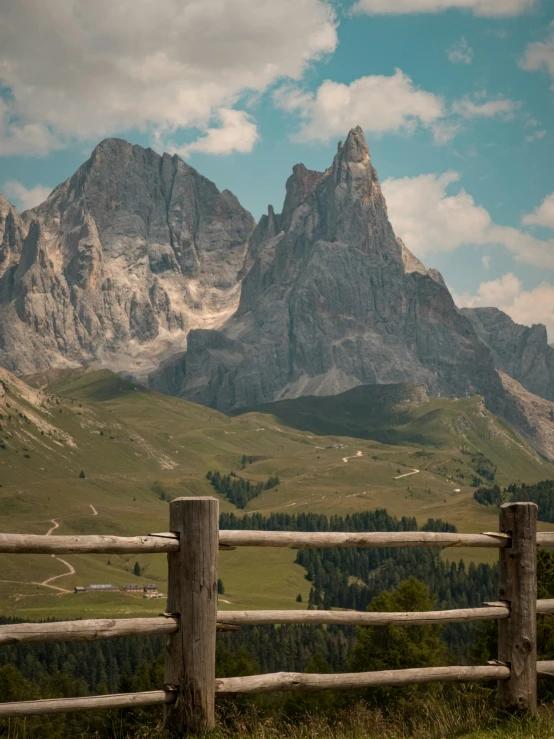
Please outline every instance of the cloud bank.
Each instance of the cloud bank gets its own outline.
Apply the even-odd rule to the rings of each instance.
[[[300,79],[309,64],[334,50],[337,44],[336,23],[332,7],[322,0],[166,0],[94,0],[51,1],[29,0],[4,4],[0,26],[0,87],[5,93],[0,99],[0,155],[45,154],[72,138],[83,140],[105,136],[133,128],[162,133],[166,138],[179,129],[194,127],[207,132],[197,149],[220,153],[245,150],[255,139],[245,113],[232,110],[246,93],[260,94],[281,78]]]
[[[451,171],[441,174],[432,174],[385,180],[382,185],[388,208],[390,219],[396,233],[417,256],[424,258],[428,254],[452,251],[465,244],[471,244],[483,246],[496,245],[504,246],[518,261],[540,267],[554,268],[554,238],[540,239],[521,229],[495,224],[485,208],[475,203],[474,198],[462,188],[455,194],[448,194],[448,188],[460,179],[460,173]],[[550,195],[534,213],[523,218],[524,225],[538,220],[550,222]]]
[[[453,9],[471,11],[475,16],[501,17],[516,16],[535,6],[535,0],[359,0],[354,7],[354,13],[398,15],[399,14],[436,13]]]
[[[530,326],[534,324],[542,323],[546,326],[550,340],[554,335],[554,286],[544,282],[533,289],[528,291],[524,290],[521,282],[517,276],[512,273],[508,273],[498,279],[481,283],[476,294],[465,293],[453,296],[456,303],[459,307],[497,307],[504,311],[517,323]]]
[[[4,183],[2,190],[8,198],[17,206],[18,210],[23,211],[36,206],[45,201],[53,189],[42,185],[37,185],[31,188],[26,188],[21,182],[10,180]]]

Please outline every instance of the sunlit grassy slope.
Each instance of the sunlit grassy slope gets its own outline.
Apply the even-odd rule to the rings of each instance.
[[[130,384],[110,372],[83,369],[30,378],[31,387],[0,369],[0,525],[3,531],[45,533],[58,524],[55,533],[109,533],[126,535],[168,530],[168,499],[178,496],[215,494],[205,477],[209,469],[236,473],[259,482],[276,473],[282,482],[251,501],[245,512],[262,511],[345,513],[385,507],[394,515],[414,515],[422,523],[429,517],[441,517],[469,532],[496,529],[496,513],[473,502],[471,483],[479,464],[495,471],[500,484],[513,480],[534,481],[552,476],[554,469],[531,450],[516,434],[486,411],[480,397],[427,400],[416,387],[388,386],[357,388],[334,398],[307,398],[282,402],[233,417]],[[116,585],[153,581],[165,589],[166,567],[164,555],[140,555],[141,578],[132,575],[136,556],[98,555],[34,556],[0,555],[0,612],[24,617],[118,615],[162,612],[166,604],[122,594],[87,594],[79,597],[69,593],[75,585],[104,582]],[[297,593],[307,596],[309,585],[291,550],[238,551],[221,553],[221,574],[225,587],[221,608],[294,608]],[[242,455],[256,458],[241,471]],[[476,550],[467,554],[482,559],[492,554]],[[220,497],[221,511],[235,508]],[[64,577],[42,584],[58,574]]]

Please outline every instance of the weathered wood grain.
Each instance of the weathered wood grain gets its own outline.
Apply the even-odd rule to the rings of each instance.
[[[538,532],[537,535],[537,546],[543,548],[554,548],[554,532]]]
[[[149,553],[178,551],[179,543],[177,536],[163,535],[153,535],[129,537],[124,537],[104,535],[66,536],[29,535],[25,534],[0,534],[0,553],[33,553],[37,554],[88,553]]]
[[[538,661],[537,664],[537,677],[542,678],[554,678],[554,661]]]
[[[364,547],[372,548],[395,547],[474,547],[501,548],[509,545],[509,538],[492,533],[482,534],[462,534],[443,532],[356,532],[349,533],[329,532],[288,532],[282,531],[220,530],[220,543],[227,546],[291,547],[296,548]]]
[[[499,598],[508,602],[510,606],[510,617],[499,621],[498,660],[511,666],[510,680],[498,684],[499,703],[503,709],[522,712],[534,715],[537,704],[536,647],[537,577],[536,553],[537,539],[536,529],[537,513],[536,503],[505,503],[500,509],[500,530],[511,535],[511,546],[499,552]]]
[[[390,670],[362,673],[324,674],[290,673],[285,672],[244,677],[222,678],[216,680],[216,690],[217,694],[236,693],[263,693],[277,691],[308,691],[342,689],[352,689],[368,687],[388,686],[436,682],[470,682],[492,680],[508,680],[510,673],[509,667],[495,665],[494,666],[417,668],[401,670]]]
[[[64,713],[68,712],[143,706],[159,704],[170,704],[175,700],[176,694],[170,691],[159,690],[137,693],[117,694],[85,697],[77,698],[47,699],[32,701],[0,703],[0,719],[45,714]]]
[[[175,633],[178,629],[178,618],[165,616],[149,618],[107,619],[97,619],[40,623],[9,624],[0,626],[0,645],[35,642],[84,641],[102,640],[127,636],[144,636]]]
[[[537,604],[536,609],[537,614],[549,614],[554,613],[554,599],[545,599],[541,600],[537,600]]]
[[[225,624],[244,625],[285,624],[291,623],[298,624],[342,624],[375,625],[398,624],[407,625],[424,625],[438,623],[460,623],[483,620],[495,620],[509,617],[509,610],[506,604],[467,609],[457,609],[441,611],[417,612],[391,612],[385,613],[375,612],[337,611],[311,610],[292,610],[278,611],[274,610],[262,611],[218,611],[218,621]]]
[[[166,649],[165,684],[178,687],[178,696],[175,704],[167,705],[164,714],[165,729],[171,737],[181,737],[186,733],[196,734],[213,728],[215,724],[215,659],[217,612],[217,587],[219,544],[218,538],[219,512],[219,501],[212,497],[177,498],[170,503],[170,527],[180,538],[180,550],[168,555],[168,612],[180,614],[180,630],[169,636]]]

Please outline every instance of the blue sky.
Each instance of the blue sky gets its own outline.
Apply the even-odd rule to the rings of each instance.
[[[389,215],[397,233],[426,264],[440,269],[460,305],[499,305],[521,323],[545,322],[554,342],[554,4],[549,0],[366,0],[325,3],[320,0],[132,0],[56,3],[29,0],[0,11],[0,190],[20,208],[35,204],[82,163],[96,143],[106,136],[120,136],[142,145],[178,153],[221,188],[230,188],[257,218],[271,202],[279,210],[292,164],[301,161],[313,169],[325,169],[351,126],[363,127],[389,206]]]

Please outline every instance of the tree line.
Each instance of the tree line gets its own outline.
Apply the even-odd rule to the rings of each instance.
[[[538,519],[545,522],[554,523],[554,480],[544,480],[533,484],[513,483],[502,489],[497,485],[491,486],[481,486],[474,492],[474,499],[482,505],[498,507],[507,502],[535,502],[538,507]]]
[[[253,482],[237,476],[234,471],[224,476],[217,470],[213,472],[209,471],[206,476],[215,490],[224,496],[239,509],[243,509],[251,499],[256,497],[266,490],[272,489],[279,485],[280,480],[277,475],[269,477],[266,482]]]
[[[281,671],[333,672],[421,667],[471,662],[481,664],[496,657],[496,622],[478,624],[366,627],[305,625],[253,626],[217,635],[216,671],[219,677]],[[295,561],[305,568],[311,587],[308,608],[342,607],[380,611],[430,610],[472,606],[497,597],[496,566],[444,562],[436,550],[424,548],[373,549],[299,549]],[[163,637],[117,639],[97,642],[7,645],[0,650],[0,701],[159,689],[163,682]],[[317,514],[221,514],[220,528],[305,531],[418,531],[416,518],[392,516],[384,509],[342,516]],[[401,701],[415,708],[419,699],[441,689],[436,686],[415,686],[357,692],[241,697],[231,702],[235,711],[254,704],[262,711],[277,711],[293,717],[304,711],[325,713],[363,699],[368,705],[392,706]],[[139,727],[144,737],[160,718],[159,708],[33,718],[27,720],[25,736],[41,739],[68,739],[72,737],[122,737]],[[554,598],[554,553],[539,551],[539,598]],[[539,653],[543,659],[554,656],[554,617],[539,619]],[[453,525],[431,518],[418,530],[455,531]],[[8,722],[0,722],[0,737],[14,731],[20,723],[12,721],[8,730]],[[15,619],[3,619],[3,624],[19,621]]]

